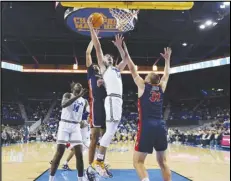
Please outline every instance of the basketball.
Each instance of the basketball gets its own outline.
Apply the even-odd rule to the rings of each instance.
[[[94,28],[99,28],[104,22],[104,20],[102,14],[98,13],[94,13],[90,16],[92,16],[92,24]]]

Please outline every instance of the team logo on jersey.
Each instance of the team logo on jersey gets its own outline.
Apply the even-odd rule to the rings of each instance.
[[[160,92],[152,91],[150,93],[151,95],[149,99],[151,102],[160,102],[161,96]]]

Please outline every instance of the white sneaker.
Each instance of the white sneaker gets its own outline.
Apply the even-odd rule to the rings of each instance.
[[[109,178],[109,175],[107,173],[107,169],[106,171],[105,164],[102,162],[94,161],[92,165],[93,169],[101,176],[105,178]]]

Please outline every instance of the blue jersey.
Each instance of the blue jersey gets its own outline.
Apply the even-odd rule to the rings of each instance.
[[[92,65],[88,67],[87,71],[88,75],[88,79],[89,89],[90,99],[93,99],[97,101],[100,100],[98,101],[103,101],[105,99],[106,95],[106,91],[104,86],[102,86],[98,87],[97,84],[98,77],[96,76],[97,74],[93,68],[93,65]]]
[[[145,89],[143,95],[139,98],[138,103],[139,118],[142,119],[139,121],[152,121],[159,120],[161,121],[163,117],[163,99],[164,95],[163,91],[161,87],[157,85],[147,84],[146,82],[145,87]]]

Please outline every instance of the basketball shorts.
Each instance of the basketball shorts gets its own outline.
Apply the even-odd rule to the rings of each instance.
[[[151,123],[143,121],[141,122],[139,122],[138,129],[137,138],[135,146],[135,151],[151,154],[153,153],[153,149],[154,149],[158,152],[159,151],[163,151],[167,150],[168,145],[167,138],[167,129],[164,121],[156,121]]]
[[[101,101],[96,100],[92,100],[91,102],[90,100],[90,118],[89,123],[90,121],[90,127],[93,128],[100,128],[105,129],[106,127],[106,122],[105,124],[106,119],[105,114],[104,101],[100,100]]]
[[[77,145],[81,145],[82,143],[82,137],[81,133],[80,124],[67,123],[67,122],[60,121],[59,123],[59,127],[57,137],[57,144],[62,144],[67,145],[65,144],[70,143],[72,147],[76,146]]]
[[[123,100],[120,98],[119,97],[107,96],[105,100],[104,106],[105,106],[106,117],[106,121],[109,122],[120,122],[121,120],[122,114],[122,110]]]

